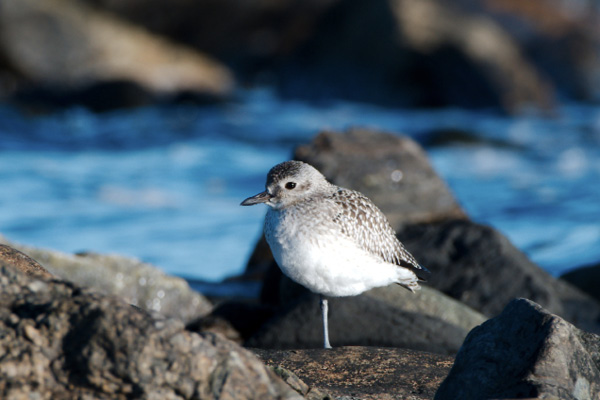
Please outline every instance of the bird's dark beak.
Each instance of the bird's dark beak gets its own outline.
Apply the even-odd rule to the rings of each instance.
[[[245,206],[249,206],[261,203],[265,203],[269,201],[272,197],[267,191],[265,191],[258,194],[248,198],[243,201],[240,205]]]

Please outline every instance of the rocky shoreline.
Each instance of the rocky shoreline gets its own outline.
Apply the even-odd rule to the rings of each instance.
[[[13,244],[0,247],[0,398],[31,398],[292,399],[459,399],[530,398],[591,399],[600,397],[600,302],[564,280],[552,277],[529,260],[498,231],[470,220],[430,165],[423,150],[409,138],[354,128],[345,133],[323,132],[310,143],[297,149],[294,157],[314,164],[333,182],[362,191],[381,206],[410,252],[432,271],[432,279],[417,295],[394,286],[376,289],[357,297],[333,299],[330,304],[330,332],[333,351],[320,349],[321,328],[316,297],[281,275],[262,239],[258,244],[245,272],[238,280],[262,280],[263,288],[259,299],[219,299],[213,302],[190,289],[184,280],[167,276],[148,264],[118,256],[90,254],[70,255]],[[577,280],[589,284],[594,274]]]

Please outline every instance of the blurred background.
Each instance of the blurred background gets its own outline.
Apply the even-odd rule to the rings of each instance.
[[[320,130],[359,126],[409,135],[424,146],[435,167],[473,220],[498,228],[539,265],[556,276],[574,268],[600,262],[600,0],[253,0],[0,0],[0,233],[15,242],[69,252],[89,251],[127,255],[149,262],[171,274],[213,283],[241,272],[261,232],[265,207],[239,208],[239,201],[262,190],[269,167],[290,158],[295,146],[310,141]]]

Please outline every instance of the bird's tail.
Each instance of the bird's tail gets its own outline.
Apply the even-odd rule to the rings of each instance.
[[[411,292],[415,292],[421,289],[420,284],[419,286],[419,281],[422,281],[422,278],[418,276],[411,270],[403,268],[399,268],[399,275],[396,283],[401,286],[411,291]]]

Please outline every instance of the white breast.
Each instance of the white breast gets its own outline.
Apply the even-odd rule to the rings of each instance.
[[[400,280],[416,279],[413,273],[406,269],[383,261],[367,252],[342,233],[329,218],[320,218],[293,207],[283,210],[269,209],[265,223],[265,235],[276,261],[284,274],[313,292],[333,297],[357,295],[374,287],[384,286]]]

